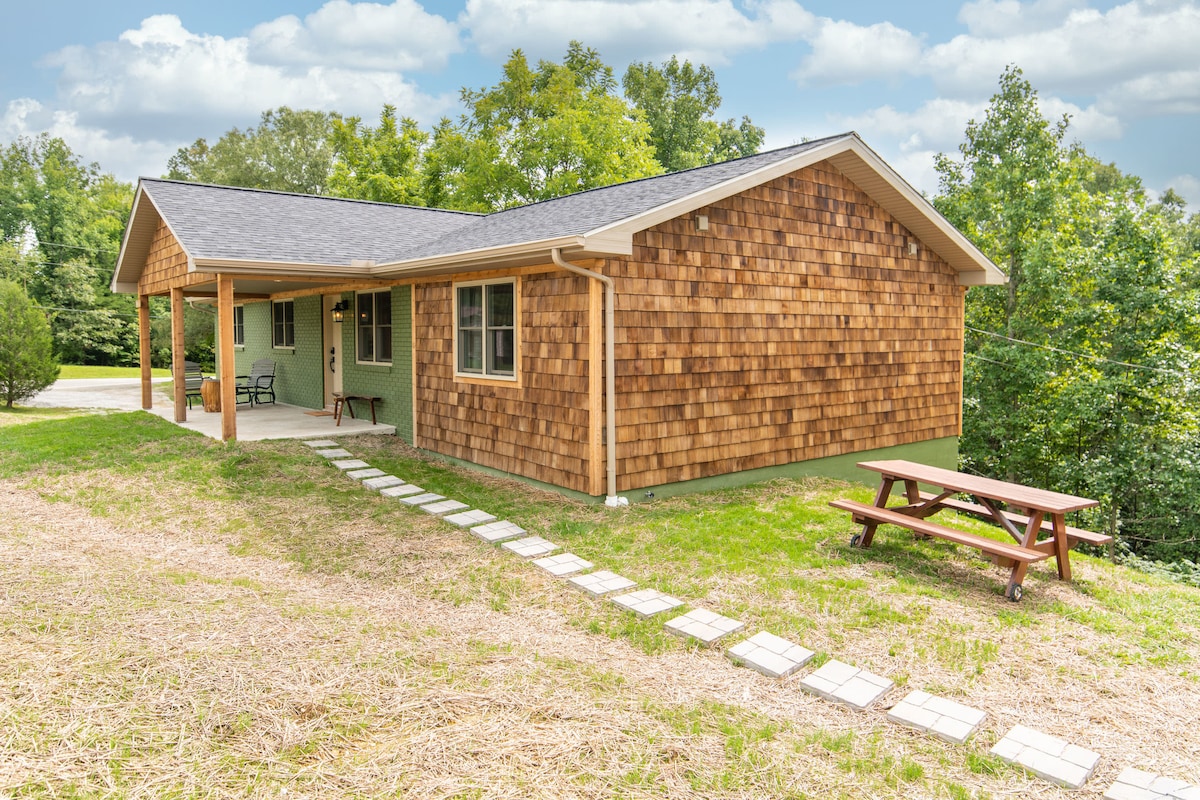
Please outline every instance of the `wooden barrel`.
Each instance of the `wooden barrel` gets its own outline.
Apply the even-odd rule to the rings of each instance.
[[[200,389],[204,412],[217,412],[221,411],[221,382],[218,380],[213,380],[205,379],[201,384]]]

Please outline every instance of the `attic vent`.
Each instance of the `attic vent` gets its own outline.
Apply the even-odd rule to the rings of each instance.
[[[376,265],[376,261],[369,259],[352,259],[350,263],[351,267],[369,268]]]

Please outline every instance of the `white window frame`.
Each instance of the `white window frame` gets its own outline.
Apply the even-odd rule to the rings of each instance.
[[[272,349],[295,350],[295,305],[293,300],[281,300],[271,302]],[[286,314],[283,324],[283,343],[277,339],[276,307],[286,308],[290,306],[291,310],[291,321],[290,325],[291,343],[287,344],[287,336],[289,325],[286,319]]]
[[[360,323],[358,311],[364,297],[371,297],[373,318],[377,318],[378,305],[375,295],[386,295],[389,313],[389,321],[387,325],[389,332],[389,345],[394,345],[394,321],[392,321],[392,288],[379,289],[356,292],[354,325],[355,329],[354,337],[356,364],[371,366],[392,366],[394,355],[386,361],[374,359],[364,359],[361,352],[361,332],[364,327]],[[374,349],[378,349],[377,329],[379,325],[374,321],[370,327]],[[394,350],[394,346],[389,349]]]
[[[235,305],[233,308],[233,343],[236,348],[245,348],[245,336],[244,305]]]
[[[455,377],[460,379],[515,382],[519,380],[520,324],[520,281],[516,276],[496,279],[458,282],[452,284],[452,323],[453,353]],[[463,370],[460,359],[460,344],[461,336],[459,300],[461,288],[482,287],[482,325],[481,330],[483,345],[482,370]],[[492,326],[488,318],[487,305],[487,287],[497,285],[511,285],[513,292],[513,324],[509,326]],[[512,329],[513,355],[513,368],[511,372],[494,371],[490,366],[492,359],[488,352],[489,332],[508,329]]]

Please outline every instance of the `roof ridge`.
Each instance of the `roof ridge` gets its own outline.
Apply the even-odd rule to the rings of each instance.
[[[488,214],[435,207],[350,198],[250,187],[235,186],[196,181],[148,177],[143,176],[138,179],[139,183],[149,182],[198,187],[290,197],[378,206],[393,209],[399,208],[423,211],[430,211],[481,218],[488,216]]]

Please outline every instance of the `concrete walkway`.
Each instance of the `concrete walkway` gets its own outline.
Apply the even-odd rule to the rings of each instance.
[[[308,414],[313,410],[277,403],[257,406],[242,405],[237,408],[237,438],[242,441],[254,441],[272,439],[309,438],[334,435],[343,436],[359,434],[395,434],[395,426],[382,424],[372,425],[370,421],[343,416],[340,426],[335,426],[333,415],[315,416]],[[30,407],[101,409],[132,411],[141,410],[141,387],[139,378],[116,379],[78,379],[60,380],[25,403]],[[179,426],[216,439],[221,438],[221,414],[204,412],[197,402],[188,412],[188,420]],[[156,390],[152,399],[154,407],[148,412],[174,423],[174,406],[170,397]],[[153,383],[165,383],[169,378],[155,378]]]

